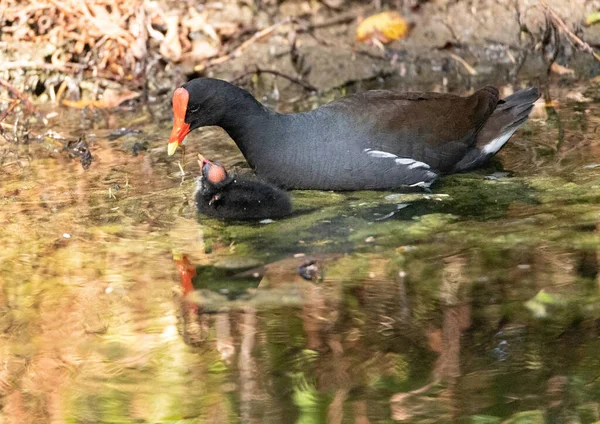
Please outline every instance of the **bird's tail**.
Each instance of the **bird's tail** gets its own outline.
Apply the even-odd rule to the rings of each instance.
[[[539,89],[532,87],[517,92],[499,101],[497,107],[478,134],[475,143],[465,156],[454,168],[454,172],[463,172],[474,168],[481,165],[502,148],[514,133],[528,118],[535,102],[540,96]]]

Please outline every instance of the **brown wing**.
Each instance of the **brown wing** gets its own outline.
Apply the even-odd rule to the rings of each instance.
[[[372,132],[377,134],[369,140],[369,148],[383,151],[425,162],[431,166],[442,171],[452,166],[463,157],[467,150],[475,141],[477,134],[495,109],[499,98],[498,90],[493,87],[486,87],[467,97],[438,93],[419,93],[378,90],[364,92],[330,103],[332,107],[341,107],[346,109],[345,113],[352,116],[359,121],[358,125],[371,126]]]

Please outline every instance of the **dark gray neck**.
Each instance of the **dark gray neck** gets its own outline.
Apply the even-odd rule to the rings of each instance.
[[[274,126],[276,128],[281,115],[270,110],[257,101],[251,94],[242,89],[232,86],[231,92],[224,96],[224,110],[217,124],[224,129],[235,142],[252,166],[252,156],[249,152],[248,147],[253,143],[253,150],[261,150],[259,145],[266,142],[272,134]]]

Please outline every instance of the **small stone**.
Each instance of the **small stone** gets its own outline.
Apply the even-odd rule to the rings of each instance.
[[[71,237],[71,235],[67,233],[63,233],[62,236],[62,237],[66,239],[70,239]]]

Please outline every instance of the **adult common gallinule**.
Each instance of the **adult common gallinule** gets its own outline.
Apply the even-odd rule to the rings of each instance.
[[[176,89],[173,98],[174,123],[167,151],[171,156],[190,131],[203,126],[220,126],[230,135],[258,176],[278,186],[293,189],[350,190],[392,188],[402,186],[428,186],[440,175],[471,170],[481,165],[500,150],[520,125],[526,121],[539,94],[536,88],[524,89],[500,101],[498,89],[488,86],[467,97],[461,97],[449,94],[400,92],[385,90],[368,91],[341,98],[309,112],[290,114],[280,114],[267,109],[248,92],[225,81],[207,78],[197,78]]]
[[[279,218],[290,214],[292,209],[290,200],[286,192],[274,186],[260,181],[237,175],[229,175],[222,165],[210,161],[199,155],[199,162],[202,172],[197,181],[197,186],[195,197],[197,208],[199,212],[209,216],[226,219],[243,220],[257,220],[269,218]]]

